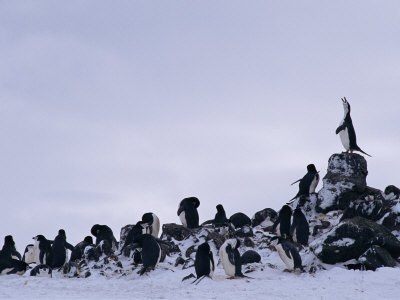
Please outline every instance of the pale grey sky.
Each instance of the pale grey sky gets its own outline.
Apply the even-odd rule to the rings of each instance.
[[[110,225],[118,240],[120,227],[137,221],[144,212],[152,211],[158,215],[162,223],[179,222],[176,212],[180,199],[195,195],[202,201],[199,210],[201,221],[213,218],[217,203],[223,204],[228,215],[241,211],[251,216],[257,211],[267,207],[278,208],[297,193],[297,187],[289,184],[305,175],[307,164],[314,163],[324,177],[329,156],[344,149],[334,131],[344,115],[340,97],[346,96],[350,103],[359,146],[374,157],[367,159],[369,168],[368,185],[382,189],[391,184],[400,185],[399,163],[400,27],[400,3],[395,1],[51,1],[0,1],[0,129],[1,149],[0,162],[1,202],[0,239],[12,233],[21,252],[37,233],[53,240],[59,228],[64,228],[71,244],[81,241],[95,223]]]

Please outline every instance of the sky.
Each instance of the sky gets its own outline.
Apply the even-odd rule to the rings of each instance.
[[[360,148],[373,156],[368,159],[368,185],[382,190],[389,184],[400,186],[399,138],[400,84],[400,3],[396,1],[39,1],[0,1],[0,199],[1,203],[0,238],[12,233],[20,251],[39,233],[52,240],[60,228],[65,229],[69,243],[77,244],[88,234],[95,223],[109,225],[118,239],[121,226],[136,223],[145,212],[155,212],[163,223],[180,222],[176,214],[179,202],[186,197],[195,196],[200,199],[200,222],[214,218],[217,203],[223,204],[228,216],[240,211],[249,215],[268,207],[277,210],[297,193],[298,187],[289,184],[305,175],[307,164],[314,163],[324,177],[330,155],[344,150],[335,131],[344,116],[340,97],[346,96],[352,107],[351,113]]]

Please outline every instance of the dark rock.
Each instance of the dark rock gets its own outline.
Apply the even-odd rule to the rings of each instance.
[[[89,261],[93,261],[98,262],[101,255],[101,252],[99,248],[93,245],[90,245],[86,247],[84,253],[84,258]]]
[[[107,256],[110,256],[113,252],[111,243],[107,240],[102,240],[96,247],[97,250],[100,254],[101,255],[103,254]]]
[[[207,242],[210,241],[214,242],[214,243],[216,247],[218,251],[219,249],[225,241],[225,237],[217,232],[216,231],[212,231],[208,233],[208,234],[205,238]]]
[[[254,248],[255,245],[251,238],[247,237],[246,236],[244,240],[244,244],[247,248],[248,247]]]
[[[384,191],[385,194],[388,195],[392,193],[398,198],[400,195],[400,189],[393,185],[390,185],[386,187]]]
[[[229,218],[229,222],[236,228],[242,228],[242,227],[247,225],[251,226],[252,223],[250,218],[246,215],[243,213],[239,212],[234,214]]]
[[[186,262],[185,261],[181,256],[178,256],[175,262],[175,265],[173,266],[177,267],[178,265],[182,265]]]
[[[122,226],[120,233],[120,241],[119,243],[120,247],[123,247],[125,244],[126,239],[128,234],[133,227],[135,225],[127,225],[123,227]]]
[[[244,252],[240,259],[242,265],[253,263],[257,263],[261,262],[261,257],[256,251],[252,250],[247,250],[249,251]]]
[[[316,245],[314,241],[313,245],[314,251],[318,258],[325,263],[334,264],[338,262],[344,262],[353,259],[357,259],[369,248],[373,245],[378,245],[385,249],[396,259],[400,254],[400,243],[392,233],[385,227],[362,217],[354,217],[354,218],[346,220],[336,226],[326,237],[322,244],[323,245]]]
[[[185,256],[189,258],[192,253],[196,252],[196,248],[195,250],[196,246],[194,245],[190,246],[187,250],[186,249]]]
[[[181,241],[185,239],[189,236],[191,235],[192,231],[184,226],[173,223],[167,223],[169,224],[164,224],[162,227],[162,232],[161,239],[169,239],[173,238],[178,241]]]
[[[266,208],[262,210],[257,212],[256,212],[251,221],[251,225],[254,227],[259,225],[265,221],[269,222],[274,223],[278,215],[276,211],[270,208]]]
[[[317,224],[313,227],[313,231],[312,235],[315,236],[320,231],[324,229],[325,229],[329,228],[330,224],[330,222],[329,221],[321,220],[320,220],[319,224]]]
[[[317,212],[325,213],[330,211],[339,209],[341,207],[345,207],[353,200],[357,199],[366,189],[366,179],[368,172],[367,167],[367,163],[364,157],[355,153],[344,153],[340,154],[334,154],[329,158],[327,172],[323,179],[323,188],[318,193],[318,199],[316,208]]]
[[[235,231],[235,235],[238,237],[250,237],[254,236],[254,235],[253,231],[251,227],[247,225],[248,226],[243,226],[243,227]]]
[[[367,200],[360,200],[352,201],[344,212],[340,220],[349,219],[358,216],[366,218],[373,221],[376,221],[383,217],[385,213],[385,209],[384,204],[386,201],[381,200],[377,200],[371,197],[367,197]]]
[[[161,261],[162,263],[165,259],[170,247],[167,245],[163,244],[159,244],[161,251],[160,263]]]
[[[368,270],[373,270],[374,272],[377,268],[384,267],[394,267],[398,264],[397,263],[392,257],[390,253],[385,249],[381,247],[375,245],[371,247],[359,258],[359,262]]]
[[[400,230],[400,220],[399,213],[395,212],[389,212],[383,217],[382,221],[382,225],[389,229],[391,231],[396,230]]]

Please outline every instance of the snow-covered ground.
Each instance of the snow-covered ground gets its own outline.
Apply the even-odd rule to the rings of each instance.
[[[299,274],[284,272],[284,266],[276,253],[270,255],[269,260],[277,264],[278,268],[271,268],[267,263],[263,261],[263,271],[258,270],[248,274],[254,279],[227,279],[221,266],[218,266],[213,280],[206,278],[197,285],[191,284],[193,278],[182,282],[182,278],[193,272],[194,268],[183,270],[176,268],[172,271],[168,262],[160,263],[157,269],[147,275],[139,276],[134,272],[127,276],[107,278],[103,276],[95,275],[85,279],[81,278],[66,278],[57,272],[52,278],[41,278],[28,276],[29,271],[25,276],[11,275],[0,277],[0,299],[147,299],[151,298],[164,299],[325,299],[399,299],[400,289],[400,268],[382,268],[375,271],[354,271],[336,267],[313,274],[305,273]]]

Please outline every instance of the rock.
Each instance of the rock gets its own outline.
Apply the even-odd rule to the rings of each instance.
[[[356,216],[363,217],[373,221],[376,221],[383,217],[385,213],[385,208],[384,206],[386,201],[380,199],[376,199],[368,196],[366,200],[356,200],[351,202],[345,210],[341,219],[342,220],[346,219],[350,219]]]
[[[321,213],[325,213],[330,211],[340,209],[339,204],[345,206],[364,192],[366,188],[366,179],[368,172],[367,167],[367,163],[364,157],[355,153],[343,153],[341,154],[334,154],[329,158],[327,172],[323,179],[323,188],[318,193],[318,197],[316,211]]]
[[[257,263],[261,262],[261,257],[256,251],[252,250],[247,250],[249,251],[244,252],[240,259],[242,265],[253,263]]]
[[[183,265],[185,262],[185,260],[180,256],[178,256],[175,262],[174,266],[177,267],[179,265]]]
[[[95,246],[94,245],[90,245],[86,247],[84,251],[84,258],[89,261],[93,261],[98,262],[101,255],[101,251]]]
[[[173,223],[167,223],[169,224],[164,224],[162,227],[162,232],[161,239],[165,239],[165,238],[169,240],[173,238],[178,241],[181,241],[185,239],[189,236],[191,235],[192,231],[184,226]]]
[[[314,240],[311,245],[310,245],[317,257],[324,263],[333,264],[340,262],[345,262],[353,259],[357,259],[369,248],[373,245],[379,246],[385,249],[396,259],[400,254],[400,243],[392,233],[385,227],[362,217],[354,217],[354,218],[346,220],[340,223],[323,238],[323,243],[319,240]]]
[[[246,225],[251,226],[252,223],[250,218],[246,215],[243,213],[239,212],[234,214],[229,218],[229,222],[236,228],[241,228]]]
[[[251,224],[253,227],[257,226],[261,224],[264,226],[272,226],[272,225],[275,221],[278,215],[276,211],[270,208],[266,208],[262,210],[255,213],[255,214],[251,220]]]
[[[196,252],[196,245],[193,245],[191,246],[186,250],[185,255],[188,259],[192,253]]]
[[[394,212],[393,211],[386,213],[382,218],[380,223],[391,231],[396,230],[400,230],[400,217],[398,212]]]
[[[254,234],[251,227],[248,225],[247,225],[237,230],[235,230],[235,235],[238,237],[242,237],[242,238],[246,237],[250,237],[254,236]]]
[[[216,247],[218,251],[219,249],[225,241],[225,237],[217,232],[215,231],[210,231],[212,232],[208,232],[208,234],[205,238],[207,242],[210,241],[214,242],[214,243]]]
[[[254,248],[255,245],[251,238],[247,237],[246,236],[244,240],[244,244],[247,248],[248,247]]]
[[[126,239],[128,234],[133,227],[135,225],[127,225],[123,227],[122,227],[120,231],[120,241],[119,243],[120,247],[123,247],[125,244]]]
[[[331,225],[329,221],[321,220],[319,220],[319,224],[317,224],[313,227],[313,231],[312,235],[314,236],[318,234],[318,232],[324,229],[326,229]]]
[[[400,189],[393,185],[390,185],[386,187],[384,191],[385,195],[390,195],[392,192],[393,194],[397,199],[400,195]]]
[[[395,267],[398,263],[395,261],[387,250],[381,247],[375,245],[371,247],[359,258],[359,262],[368,270],[373,270],[374,272],[377,268],[384,267]]]

